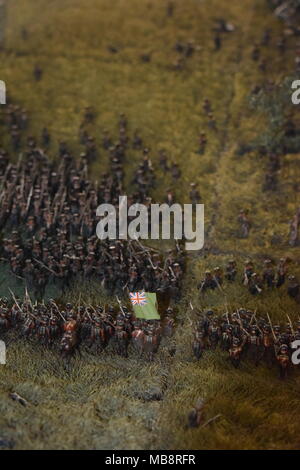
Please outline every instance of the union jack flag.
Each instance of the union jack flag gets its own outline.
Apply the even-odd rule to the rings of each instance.
[[[130,293],[130,298],[132,305],[140,305],[142,306],[147,304],[147,299],[145,293],[146,292],[137,292],[133,293]]]

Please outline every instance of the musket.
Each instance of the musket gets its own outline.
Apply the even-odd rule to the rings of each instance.
[[[169,267],[169,271],[170,269],[172,276],[173,274],[174,279],[177,279],[173,270],[170,265]]]
[[[263,332],[259,326],[258,325],[257,323],[256,326],[256,327],[262,336],[263,336]]]
[[[26,212],[25,212],[27,216],[27,214],[29,209],[32,196],[33,192],[33,184],[31,187],[27,201],[26,208]]]
[[[17,168],[17,172],[20,170],[21,164],[23,157],[23,153],[20,153],[18,159]]]
[[[10,288],[8,288],[12,296],[14,301],[18,308],[21,313],[24,313],[21,308],[17,301],[15,296],[13,292],[12,292]],[[26,313],[25,311],[26,315],[29,315],[35,319],[37,319],[37,317],[32,313],[27,311]]]
[[[241,325],[241,330],[245,332],[249,337],[250,335]]]
[[[33,258],[33,260],[42,266],[46,269],[51,273],[55,275],[56,276],[58,276],[58,273],[57,273],[43,263],[35,258]]]
[[[93,309],[92,310],[95,312],[93,313],[97,313],[94,307],[90,304],[89,303],[89,307]]]
[[[252,320],[255,319],[257,324],[256,314],[257,310],[256,308],[255,310],[251,317],[249,325],[253,324],[252,323]]]
[[[85,177],[87,181],[88,175],[88,167],[86,162],[84,165],[83,172],[85,176]]]
[[[88,316],[92,323],[93,323],[93,319],[91,317],[89,312],[88,311],[86,305],[85,307],[85,312]]]
[[[33,311],[33,306],[28,292],[27,285],[25,288],[25,297],[29,300],[30,304],[30,305]]]
[[[187,312],[187,317],[190,322],[191,327],[193,324],[193,322],[189,316]],[[194,308],[191,302],[192,301],[189,302],[192,312],[194,309]]]
[[[21,313],[22,311],[22,310],[16,299],[15,295],[14,294],[9,287],[8,289],[10,292],[12,296],[15,303],[20,311]]]
[[[238,311],[238,310],[237,308],[237,312],[236,312],[238,316],[240,326],[242,327],[240,328],[244,328],[241,326],[243,325],[242,322],[240,315]]]
[[[213,276],[213,280],[216,282],[217,286],[222,293],[223,293],[223,290],[220,285],[216,277],[217,276]]]
[[[199,292],[202,293],[202,290],[205,284],[205,281],[202,281],[201,288],[200,286]]]
[[[229,314],[227,302],[227,298],[225,295],[225,302],[226,310],[225,314],[227,319],[228,326],[230,324],[229,319],[229,315],[227,314]]]
[[[112,255],[107,251],[108,250],[103,249],[104,254],[106,255],[111,259],[113,259]]]
[[[112,328],[116,329],[115,325],[112,324],[109,320],[103,319],[102,318],[103,323],[110,325]]]
[[[290,318],[288,314],[285,315],[287,316],[291,329],[293,336],[294,334],[293,325]]]
[[[144,252],[146,251],[150,252],[148,251],[152,251],[158,253],[159,253],[159,250],[153,249],[155,248],[150,248],[143,246],[137,237],[136,238],[135,236],[134,241],[136,241],[140,247]],[[129,241],[131,241],[130,239]]]
[[[166,269],[168,261],[168,259],[166,259],[164,264],[163,271],[163,273]]]
[[[152,268],[155,270],[155,267],[152,262],[151,257],[149,254],[150,253],[147,253],[148,257],[150,263]]]
[[[1,192],[0,199],[0,203],[2,201],[3,197],[5,194],[5,189],[3,189],[3,191]]]
[[[248,285],[249,281],[248,277],[245,271],[244,274],[244,279],[243,283],[246,287]]]
[[[254,285],[260,295],[261,291],[262,293],[262,289],[257,286],[257,284],[254,284]]]
[[[256,324],[255,326],[261,334],[263,337],[263,333],[261,329],[258,324],[258,322],[256,316],[257,309],[256,308],[251,318],[249,325],[251,325],[252,319],[255,318]]]
[[[125,316],[124,310],[123,310],[120,299],[119,300],[118,296],[116,296],[117,301],[119,305],[121,311],[124,316]]]
[[[268,311],[267,314],[268,319],[271,329],[273,336],[274,341],[275,341],[276,343],[277,339],[274,332],[270,317]]]
[[[63,204],[64,205],[67,193],[67,192],[66,188],[63,193],[63,194],[60,204],[59,212],[60,214],[63,208]]]
[[[54,209],[54,215],[53,219],[56,220],[58,211],[59,203],[57,202],[55,202]]]
[[[132,258],[135,258],[136,261],[139,262],[138,258],[135,256],[135,253],[132,247],[131,246],[130,242],[132,241],[130,239],[129,242],[128,246],[131,253]],[[144,251],[143,252],[144,254]]]
[[[143,249],[143,251],[139,252],[135,252],[135,254],[146,254],[149,260],[151,266],[154,270],[156,269],[152,262],[151,255],[150,257],[149,251],[151,251],[147,249]],[[135,255],[132,254],[132,256],[133,256],[137,259]]]
[[[52,302],[56,308],[59,314],[63,320],[65,323],[66,321],[66,320],[61,313],[58,306],[57,305],[54,300]]]

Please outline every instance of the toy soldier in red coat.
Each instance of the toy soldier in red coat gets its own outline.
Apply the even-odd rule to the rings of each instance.
[[[280,377],[281,379],[285,379],[287,377],[289,368],[290,368],[290,364],[289,349],[287,345],[283,344],[279,347],[276,357],[279,367]]]
[[[272,335],[272,331],[270,325],[264,325],[262,331],[262,352],[261,359],[265,360],[269,368],[270,366],[271,368],[274,358],[274,340]]]
[[[140,356],[142,355],[144,344],[144,337],[145,335],[143,330],[141,326],[141,321],[138,319],[133,322],[133,325],[134,329],[131,336],[131,340],[134,348],[139,355]]]
[[[259,360],[259,356],[261,343],[261,339],[259,335],[256,327],[252,327],[250,331],[250,334],[247,335],[247,355],[249,359],[253,360],[253,361],[257,367]]]
[[[175,324],[174,315],[173,309],[169,307],[166,312],[166,314],[163,323],[163,336],[171,337],[174,333],[174,328]]]
[[[236,368],[239,366],[243,347],[242,343],[238,338],[234,337],[232,341],[232,345],[229,349],[229,358],[233,366]]]

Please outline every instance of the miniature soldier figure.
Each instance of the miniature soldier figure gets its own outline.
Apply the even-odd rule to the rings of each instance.
[[[217,51],[221,49],[222,43],[221,36],[218,34],[217,33],[214,37],[215,52],[216,51]]]
[[[199,325],[203,330],[206,336],[207,334],[208,336],[208,331],[210,326],[212,325],[214,318],[214,311],[210,309],[208,311],[207,309],[205,316],[201,321],[200,325]]]
[[[143,351],[144,341],[144,332],[142,328],[141,329],[141,324],[140,320],[134,320],[133,325],[134,329],[132,333],[131,338],[133,345],[133,346],[137,353],[141,356]]]
[[[115,333],[117,345],[117,352],[120,356],[127,357],[128,355],[127,351],[128,343],[128,335],[125,330],[123,325],[121,324],[117,324],[116,326]]]
[[[287,291],[289,296],[299,301],[300,295],[300,286],[298,281],[294,275],[290,275],[288,278],[288,286]]]
[[[204,331],[200,328],[196,328],[194,336],[194,340],[192,346],[193,351],[194,355],[198,361],[202,356],[203,352],[205,348],[204,333]]]
[[[212,112],[211,111],[208,115],[208,127],[213,130],[216,131],[217,131],[216,121],[214,116]]]
[[[287,345],[286,344],[282,344],[279,348],[279,349],[276,356],[277,361],[279,366],[280,376],[281,379],[285,379],[287,377],[288,371],[290,364],[289,349]]]
[[[174,204],[175,200],[173,192],[170,190],[172,189],[168,189],[167,192],[166,199],[166,203],[170,206]]]
[[[212,110],[211,104],[209,99],[207,98],[205,98],[203,102],[203,109],[204,113],[208,115]]]
[[[221,289],[221,286],[223,282],[223,275],[222,271],[220,267],[215,267],[213,271],[214,272],[213,279],[214,279],[216,283],[218,288]]]
[[[205,270],[205,276],[203,280],[197,286],[200,292],[200,293],[204,292],[208,289],[213,289],[217,288],[217,284],[212,275],[211,271],[207,270],[206,272]]]
[[[163,324],[163,336],[165,336],[169,337],[173,336],[174,330],[175,321],[174,320],[174,314],[173,309],[169,307],[166,312],[166,315]]]
[[[274,356],[274,342],[272,334],[271,328],[269,325],[265,325],[264,327],[263,325],[262,336],[262,354],[261,359],[264,359],[269,367],[272,365]]]
[[[189,194],[190,199],[192,203],[194,206],[199,203],[201,199],[199,191],[196,189],[196,185],[195,183],[191,183],[190,186],[191,186],[191,190]]]
[[[42,144],[43,146],[48,147],[50,143],[51,137],[47,128],[45,126],[42,131]]]
[[[258,61],[260,56],[260,50],[258,44],[255,44],[252,50],[251,55],[253,61]]]
[[[248,286],[249,291],[252,295],[256,295],[261,293],[262,291],[262,284],[257,274],[258,273],[253,273],[249,281]]]
[[[250,331],[250,334],[248,334],[247,341],[247,354],[248,356],[255,364],[257,366],[259,362],[259,354],[260,350],[261,340],[257,333],[257,329],[253,326]]]
[[[209,344],[212,349],[216,349],[216,348],[221,336],[221,330],[218,324],[218,322],[217,318],[214,318],[211,325],[208,328],[208,336]]]
[[[269,259],[268,259],[264,261],[265,268],[263,272],[263,282],[266,283],[268,288],[272,288],[274,287],[275,277],[275,273],[274,269],[272,265],[272,261]]]
[[[263,36],[261,41],[261,45],[264,46],[268,46],[270,42],[271,36],[271,30],[272,29],[268,28],[264,30]]]
[[[286,266],[287,261],[286,258],[281,258],[278,265],[277,270],[277,274],[276,287],[278,288],[282,286],[284,284],[287,272],[287,264]]]
[[[246,287],[247,286],[250,280],[252,275],[254,272],[254,267],[252,262],[250,261],[252,260],[247,260],[244,267],[244,272],[243,283]]]
[[[232,341],[232,345],[229,349],[229,358],[233,366],[236,368],[239,366],[241,357],[242,349],[242,344],[240,340],[238,338],[234,337]]]
[[[159,165],[161,169],[165,172],[167,172],[169,169],[167,160],[167,156],[165,150],[160,150],[159,153]]]
[[[143,145],[143,143],[142,139],[139,134],[138,130],[136,129],[134,133],[133,139],[133,143],[132,145],[134,149],[141,149]]]
[[[199,138],[199,146],[198,153],[201,155],[205,153],[206,146],[207,144],[207,138],[205,132],[201,132]]]
[[[298,238],[298,233],[300,222],[300,207],[297,212],[291,221],[290,224],[289,244],[294,247],[295,246],[297,245],[299,241]]]
[[[0,307],[0,332],[8,330],[10,328],[9,313],[8,309],[4,307]]]
[[[43,72],[42,68],[38,65],[37,65],[34,67],[33,74],[36,81],[40,81],[42,77],[43,73]]]
[[[241,227],[241,237],[244,238],[248,238],[251,226],[251,223],[248,216],[248,210],[241,210],[238,217],[238,222],[240,223]]]
[[[173,163],[170,169],[172,177],[174,180],[178,180],[181,176],[181,170],[180,170],[178,165],[177,163]]]
[[[225,277],[228,281],[232,282],[235,281],[236,276],[237,272],[236,264],[235,260],[229,260],[227,265],[226,268],[226,272]]]
[[[221,349],[225,351],[229,351],[230,347],[233,343],[233,330],[232,326],[228,323],[226,323],[224,327],[224,331],[222,332],[221,341]]]
[[[202,399],[198,399],[196,404],[194,408],[189,412],[188,417],[188,427],[193,428],[197,427],[203,422],[204,418],[204,412],[205,404],[203,400]]]
[[[155,333],[154,326],[153,324],[149,324],[145,330],[144,343],[144,351],[149,361],[153,361],[154,357],[154,353],[156,352],[158,343],[158,339],[156,334]]]

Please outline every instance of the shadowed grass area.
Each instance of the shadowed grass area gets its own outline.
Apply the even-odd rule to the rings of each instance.
[[[116,140],[118,114],[124,112],[128,115],[130,135],[138,128],[146,146],[150,148],[153,165],[157,167],[159,149],[166,149],[170,160],[179,163],[183,175],[181,183],[174,185],[170,177],[157,168],[158,184],[154,194],[156,199],[164,198],[166,187],[173,186],[178,202],[187,203],[190,181],[198,183],[205,209],[207,250],[197,253],[190,253],[182,301],[177,306],[177,330],[174,338],[163,342],[153,364],[149,364],[131,352],[128,360],[116,356],[111,345],[102,355],[96,356],[85,350],[73,360],[71,369],[66,369],[56,351],[45,351],[36,343],[26,343],[13,336],[8,337],[8,364],[0,368],[0,436],[14,440],[16,449],[295,449],[299,447],[300,422],[299,375],[296,370],[286,382],[279,381],[276,370],[243,362],[239,370],[234,370],[222,352],[206,352],[199,363],[193,359],[191,347],[192,331],[191,322],[195,317],[189,306],[190,299],[195,308],[212,307],[222,314],[225,307],[247,306],[262,314],[268,311],[273,321],[286,323],[286,312],[296,321],[300,308],[284,291],[266,292],[260,297],[252,297],[240,283],[244,260],[251,257],[259,271],[265,257],[277,259],[288,254],[293,259],[289,270],[299,274],[299,248],[291,249],[288,244],[288,223],[300,202],[294,184],[299,178],[300,171],[295,164],[298,155],[285,155],[282,160],[278,193],[262,193],[265,163],[256,150],[240,157],[236,151],[241,143],[248,143],[267,131],[270,124],[266,115],[250,108],[248,99],[253,87],[271,80],[279,82],[291,73],[294,57],[293,42],[289,37],[285,55],[279,55],[276,44],[282,35],[283,25],[271,14],[264,1],[258,0],[197,0],[174,1],[174,15],[167,17],[167,1],[159,0],[58,0],[28,0],[21,2],[9,0],[7,10],[5,48],[1,53],[1,78],[7,82],[9,96],[30,111],[30,134],[40,136],[43,127],[47,126],[54,139],[49,154],[57,159],[58,140],[65,140],[77,156],[83,150],[78,143],[78,129],[85,106],[93,105],[97,112],[96,122],[88,129],[99,145],[101,155],[90,172],[96,177],[107,168],[108,160],[101,148],[101,135],[106,128]],[[238,261],[239,274],[236,283],[224,286],[225,293],[211,292],[200,298],[196,286],[206,269],[224,265],[232,256]],[[187,414],[199,396],[205,398],[207,420],[221,413],[221,418],[204,428],[186,429]],[[92,284],[74,286],[69,297],[76,303],[82,290],[82,300],[103,303],[116,303]],[[267,61],[267,71],[263,74],[251,59],[252,44],[261,40],[264,28],[272,28],[271,46],[261,48],[262,57]],[[237,27],[232,34],[223,35],[223,46],[215,53],[212,32],[215,17],[225,17]],[[241,208],[249,208],[253,224],[249,239],[238,239],[237,214]],[[177,41],[195,41],[195,51],[179,71],[173,67],[179,56],[174,47]],[[211,100],[217,125],[217,131],[208,128],[202,107],[205,96]],[[128,183],[142,153],[131,149],[126,164],[126,179]],[[17,294],[23,290],[6,271],[1,272],[1,292],[13,285]],[[207,132],[208,144],[204,155],[197,154],[199,130]],[[8,397],[14,390],[30,402],[26,409]],[[33,69],[37,64],[43,68],[42,81],[34,82]],[[9,137],[0,135],[2,145],[10,150]],[[150,63],[142,62],[141,54],[151,54]]]

